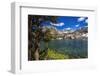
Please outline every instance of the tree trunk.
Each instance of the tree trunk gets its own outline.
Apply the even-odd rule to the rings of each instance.
[[[32,16],[29,15],[28,18],[28,60],[33,60],[33,56],[32,53],[33,53],[32,46],[33,48],[32,43]]]
[[[34,40],[34,56],[35,60],[39,60],[39,57],[40,45],[39,41],[37,40],[38,39]]]
[[[39,48],[36,48],[34,54],[34,56],[35,60],[39,60]]]

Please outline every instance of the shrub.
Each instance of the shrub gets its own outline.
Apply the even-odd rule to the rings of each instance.
[[[51,60],[49,59],[53,60],[56,59],[54,60],[63,59],[68,59],[69,57],[69,56],[62,53],[56,51],[52,49],[48,49],[47,51],[47,55],[44,51],[40,56],[40,60],[41,58],[42,60],[44,59]]]

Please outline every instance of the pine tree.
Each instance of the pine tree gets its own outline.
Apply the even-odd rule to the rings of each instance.
[[[43,40],[47,43],[47,45],[49,44],[48,43],[51,39],[50,30],[49,29],[44,31],[43,30],[42,26],[44,25],[41,23],[48,21],[53,23],[57,23],[57,16],[47,16],[33,15],[28,15],[28,60],[39,60],[39,56],[40,46],[40,41]],[[48,49],[48,45],[47,47]]]

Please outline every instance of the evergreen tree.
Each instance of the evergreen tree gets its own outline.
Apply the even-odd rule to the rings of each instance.
[[[50,30],[48,29],[49,30],[45,30],[41,27],[45,26],[43,24],[43,22],[49,21],[47,22],[57,23],[57,16],[46,16],[32,15],[28,15],[28,60],[39,60],[39,56],[40,46],[40,41],[43,40],[46,42],[47,46],[48,49],[48,43],[51,39]]]

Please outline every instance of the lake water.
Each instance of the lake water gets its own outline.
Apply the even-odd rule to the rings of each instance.
[[[78,39],[70,40],[72,39],[66,40],[67,39],[63,40],[51,40],[49,43],[49,48],[52,49],[56,50],[56,51],[60,52],[71,55],[75,58],[87,58],[88,56],[88,41],[86,40]],[[43,42],[41,42],[41,49],[43,50],[45,47],[45,43]]]

